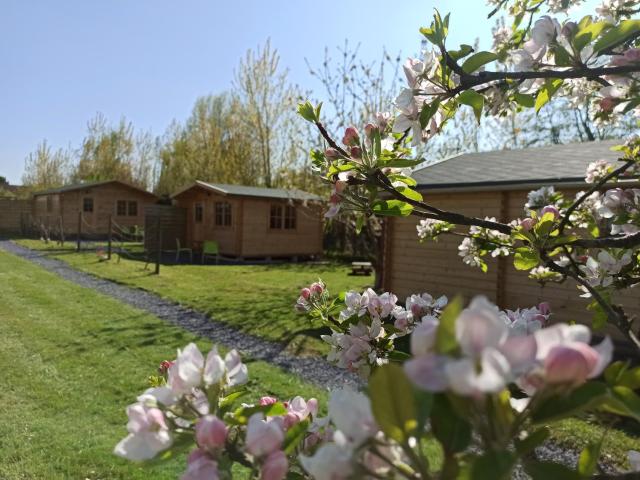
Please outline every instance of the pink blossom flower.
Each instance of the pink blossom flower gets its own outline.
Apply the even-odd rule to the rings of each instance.
[[[263,396],[265,397],[261,397],[258,403],[259,405],[264,406],[273,404],[277,402],[277,400],[275,397],[267,396]]]
[[[417,324],[412,333],[410,340],[411,352],[413,356],[425,355],[431,352],[435,343],[437,331],[439,324],[439,320],[435,317],[430,315],[422,318],[421,323]]]
[[[343,445],[338,445],[334,443],[328,443],[321,446],[312,457],[301,455],[299,459],[302,466],[315,480],[345,480],[351,477],[353,470],[352,454],[351,450]]]
[[[223,421],[213,415],[207,415],[200,418],[196,424],[195,433],[197,443],[202,448],[208,450],[213,450],[222,448],[225,445],[227,433],[227,428]]]
[[[189,456],[187,460],[187,470],[180,478],[180,480],[220,480],[217,462],[208,456],[206,452],[200,449],[195,449]]]
[[[119,442],[114,449],[115,454],[126,459],[136,461],[148,460],[155,457],[158,453],[166,449],[173,443],[167,426],[165,420],[164,415],[160,409],[153,407],[149,407],[141,403],[136,403],[127,407],[127,413],[129,420],[127,424],[127,428],[129,435]]]
[[[280,450],[272,452],[266,459],[262,465],[260,473],[260,480],[281,480],[285,478],[289,467],[289,463],[286,455],[283,451]]]
[[[361,159],[362,157],[362,149],[358,146],[352,146],[350,149],[350,156],[355,159]]]
[[[324,285],[320,282],[316,282],[312,284],[311,283],[310,290],[313,295],[320,295],[323,293],[324,289]]]
[[[358,130],[355,127],[351,126],[345,130],[344,136],[342,140],[343,144],[347,146],[354,146],[360,143]]]
[[[529,231],[533,229],[538,220],[530,217],[526,217],[520,224],[525,231]]]
[[[550,351],[544,362],[545,374],[545,379],[548,384],[567,384],[576,386],[585,382],[598,363],[599,357],[598,352],[585,343],[576,342],[553,347]]]
[[[340,158],[341,156],[337,149],[330,147],[329,147],[324,152],[327,159],[332,160],[334,160]]]
[[[367,138],[371,139],[374,133],[374,132],[378,130],[378,126],[373,124],[374,123],[367,123],[364,128],[365,134]]]
[[[350,444],[357,447],[376,434],[379,430],[373,416],[369,398],[365,395],[349,388],[342,388],[332,392],[329,402],[329,416],[336,428]]]
[[[256,413],[249,418],[246,437],[246,448],[249,453],[256,457],[260,457],[265,456],[279,449],[284,438],[284,434],[281,427],[277,422],[270,418],[265,420],[263,413]]]
[[[541,215],[543,215],[547,213],[551,213],[554,217],[554,219],[558,219],[560,215],[560,213],[558,209],[555,205],[546,205],[541,211]]]
[[[306,288],[301,289],[300,294],[300,296],[306,300],[308,300],[309,299],[311,295],[311,291],[310,289],[305,287]]]

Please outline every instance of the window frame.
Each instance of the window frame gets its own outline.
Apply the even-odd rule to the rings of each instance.
[[[194,205],[194,223],[199,224],[203,223],[204,213],[204,204],[201,202],[195,202]]]
[[[230,202],[224,201],[215,201],[214,204],[213,218],[215,227],[231,227],[233,221],[232,210],[232,206]]]
[[[269,230],[282,230],[284,219],[284,212],[283,205],[279,204],[272,203],[270,206],[269,217]],[[277,220],[277,226],[274,226],[274,219]]]
[[[138,215],[138,204],[137,200],[130,200],[128,201],[127,202],[127,207],[126,212],[127,210],[127,216],[132,217],[137,217]],[[132,211],[132,206],[134,207],[133,210],[133,214]]]
[[[117,200],[116,203],[116,216],[121,217],[123,217],[127,215],[127,201],[125,200]],[[121,209],[122,206],[122,211]]]
[[[285,205],[283,211],[283,221],[282,226],[283,230],[297,230],[297,210],[295,205]]]
[[[86,196],[82,198],[82,212],[85,213],[94,213],[95,206],[94,202],[94,198],[90,196],[88,197],[86,197]],[[86,209],[88,204],[90,204],[90,209]],[[89,203],[86,202],[89,201]]]

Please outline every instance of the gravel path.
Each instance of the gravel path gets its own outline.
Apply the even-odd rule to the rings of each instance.
[[[224,346],[238,349],[243,355],[270,363],[287,371],[298,375],[304,380],[324,388],[333,388],[346,385],[358,385],[358,379],[353,375],[328,363],[325,359],[318,357],[299,357],[286,353],[284,344],[263,339],[241,331],[225,323],[217,321],[202,313],[164,299],[157,295],[143,290],[126,286],[79,271],[62,261],[48,257],[43,253],[20,246],[8,240],[0,240],[0,248],[6,251],[26,259],[63,278],[79,285],[96,291],[139,309],[150,313],[172,324]]]

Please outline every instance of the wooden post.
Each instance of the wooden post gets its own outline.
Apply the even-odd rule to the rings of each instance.
[[[108,245],[107,256],[108,260],[111,260],[112,250],[112,216],[110,213],[108,220]]]
[[[156,222],[156,250],[157,248],[156,255],[155,274],[159,274],[160,270],[160,265],[162,250],[161,248],[162,244],[162,237],[160,227],[160,215],[158,215]]]
[[[82,221],[82,213],[81,210],[78,214],[77,235],[77,251],[79,252],[81,249],[81,241]]]
[[[64,247],[65,238],[64,234],[64,230],[63,219],[61,215],[59,218],[60,238],[61,246]]]

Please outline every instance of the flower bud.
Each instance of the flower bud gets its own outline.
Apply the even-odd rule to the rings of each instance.
[[[534,227],[537,222],[537,220],[533,218],[528,217],[521,221],[521,227],[526,231],[530,231]]]
[[[538,310],[539,310],[541,314],[546,316],[550,315],[551,311],[550,304],[547,302],[540,302],[538,306]]]
[[[173,362],[165,360],[160,363],[160,364],[158,368],[158,371],[160,375],[165,375],[173,364]]]
[[[342,193],[347,186],[347,182],[345,181],[339,180],[335,182],[334,187],[335,193],[339,194]]]
[[[359,138],[359,133],[355,127],[351,126],[346,129],[342,141],[344,145],[351,146],[358,145],[360,141]]]
[[[334,148],[329,147],[325,151],[325,157],[330,160],[334,160],[340,158],[340,153]]]
[[[213,415],[206,415],[198,420],[195,430],[196,432],[196,441],[201,448],[208,449],[218,449],[223,447],[225,443],[227,434],[227,427],[220,419]]]
[[[311,292],[309,288],[303,288],[300,293],[300,296],[304,298],[306,300],[308,300],[311,295]]]
[[[364,126],[365,136],[369,139],[371,139],[374,133],[374,132],[378,130],[378,126],[375,125],[371,123],[369,123]]]
[[[558,219],[560,215],[560,213],[557,207],[553,205],[546,205],[541,211],[541,215],[543,215],[547,213],[552,213],[554,217],[554,219]]]
[[[270,454],[266,459],[262,466],[260,480],[283,480],[286,476],[289,466],[288,460],[286,455],[283,451],[279,450]]]
[[[265,397],[261,397],[258,403],[260,404],[258,405],[264,406],[274,404],[278,401],[277,400],[275,397],[267,396],[263,396]]]
[[[550,350],[544,362],[545,372],[545,379],[548,384],[565,384],[573,386],[579,385],[585,382],[598,363],[599,356],[598,352],[588,345],[584,343],[575,342],[575,343],[560,345],[555,347]]]
[[[391,114],[388,112],[377,112],[375,116],[375,120],[381,132],[383,132],[386,128],[391,117]]]
[[[352,158],[359,159],[362,157],[362,151],[360,147],[358,146],[354,146],[350,148],[350,155]]]
[[[324,288],[323,284],[319,282],[315,282],[310,286],[310,290],[312,294],[316,295],[320,295],[324,292]]]
[[[599,103],[600,107],[603,112],[612,112],[616,105],[616,100],[612,97],[606,97],[602,99],[601,99]]]
[[[561,30],[561,35],[567,39],[569,40],[573,38],[574,35],[578,29],[578,26],[576,22],[570,21],[565,23]]]

